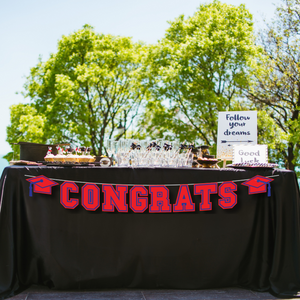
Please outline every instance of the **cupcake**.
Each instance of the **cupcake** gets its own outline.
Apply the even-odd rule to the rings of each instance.
[[[75,156],[73,155],[73,151],[75,151],[71,148],[68,148],[67,151],[67,155],[65,157],[65,162],[69,164],[75,163]]]
[[[55,162],[64,163],[65,161],[65,155],[63,153],[63,149],[58,146],[57,148],[58,152],[58,154],[54,156],[54,160]]]
[[[48,150],[46,156],[44,158],[45,161],[48,162],[54,162],[54,155],[52,153],[52,147],[48,147]]]
[[[75,154],[73,155],[74,161],[74,163],[79,163],[79,161],[80,155],[79,157],[78,152],[81,150],[78,148],[75,149]]]
[[[89,158],[86,154],[86,147],[80,147],[80,150],[81,154],[78,158],[79,163],[87,163],[89,162]]]

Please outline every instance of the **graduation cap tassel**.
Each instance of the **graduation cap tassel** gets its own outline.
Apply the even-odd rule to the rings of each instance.
[[[267,194],[269,198],[271,195],[271,187],[270,183],[267,184],[268,188],[268,194]]]
[[[33,184],[36,184],[44,181],[41,179],[41,180],[33,182],[30,182],[29,189],[29,196],[32,197],[33,195],[33,186],[32,188]]]
[[[29,188],[29,196],[32,197],[33,192],[32,189],[33,191],[32,185],[33,187],[33,183],[30,183]]]

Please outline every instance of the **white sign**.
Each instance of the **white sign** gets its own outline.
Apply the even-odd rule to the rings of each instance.
[[[248,146],[242,145],[236,145],[234,146],[233,155],[233,163],[268,163],[268,151],[267,145],[252,145]]]
[[[225,160],[232,160],[233,156],[233,145],[257,145],[257,111],[230,111],[228,112],[219,112],[218,127],[217,150],[217,158]]]

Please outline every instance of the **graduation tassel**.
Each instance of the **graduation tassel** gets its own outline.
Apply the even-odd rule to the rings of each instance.
[[[32,197],[32,193],[33,193],[32,189],[33,183],[30,183],[29,188],[29,196]]]
[[[270,183],[267,183],[268,189],[268,194],[267,194],[269,198],[271,195],[271,187]]]
[[[43,182],[42,178],[41,180],[34,182],[30,182],[29,191],[29,196],[32,197],[33,195],[33,184],[37,184],[38,183]]]
[[[262,184],[267,184],[267,196],[270,197],[271,195],[271,187],[270,182],[266,182],[262,180],[257,179],[257,182],[264,183]]]

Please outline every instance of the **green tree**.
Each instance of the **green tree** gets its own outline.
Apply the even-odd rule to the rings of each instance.
[[[224,4],[218,1],[214,1],[210,3],[201,5],[196,13],[191,17],[185,19],[183,15],[171,22],[163,39],[157,44],[149,48],[148,62],[153,100],[148,103],[145,114],[141,124],[141,129],[145,128],[147,134],[191,140],[199,139],[208,144],[217,142],[217,119],[219,111],[231,110],[238,105],[237,100],[240,95],[240,88],[247,86],[249,77],[253,66],[260,51],[254,42],[252,16],[244,5],[236,6]]]
[[[84,28],[62,38],[58,43],[58,50],[45,62],[40,61],[31,71],[26,83],[24,96],[30,99],[38,114],[45,116],[44,135],[48,143],[69,142],[75,144],[82,144],[92,147],[94,154],[101,154],[103,150],[103,142],[105,137],[110,137],[115,134],[117,125],[122,121],[127,129],[137,114],[146,92],[145,76],[143,75],[142,60],[145,54],[144,44],[140,43],[133,43],[131,38],[99,34],[95,33],[92,27],[85,24]]]
[[[36,143],[44,143],[46,140],[44,127],[46,122],[45,116],[38,114],[35,108],[28,104],[18,104],[10,106],[11,118],[10,117],[11,124],[7,128],[7,137],[6,141],[10,144],[13,150],[14,151],[10,152],[3,157],[9,161],[13,159],[19,159],[20,151],[19,147],[13,144],[23,141],[28,141]]]
[[[276,123],[274,119],[270,116],[270,112],[267,110],[259,110],[257,118],[258,125],[257,123],[258,131],[258,144],[264,144],[268,145],[268,160],[274,163],[278,163],[280,167],[286,167],[282,158],[282,153],[284,153],[286,146],[285,140],[287,140],[288,136]]]
[[[299,164],[300,135],[299,131],[300,87],[300,0],[282,0],[283,4],[277,8],[275,18],[271,24],[267,24],[267,28],[260,32],[258,40],[263,47],[265,56],[260,61],[260,70],[265,70],[254,73],[254,83],[246,92],[249,99],[260,109],[267,111],[269,115],[274,121],[277,126],[277,131],[281,132],[283,138],[278,146],[275,154],[278,160],[284,161],[286,169],[294,170]]]

